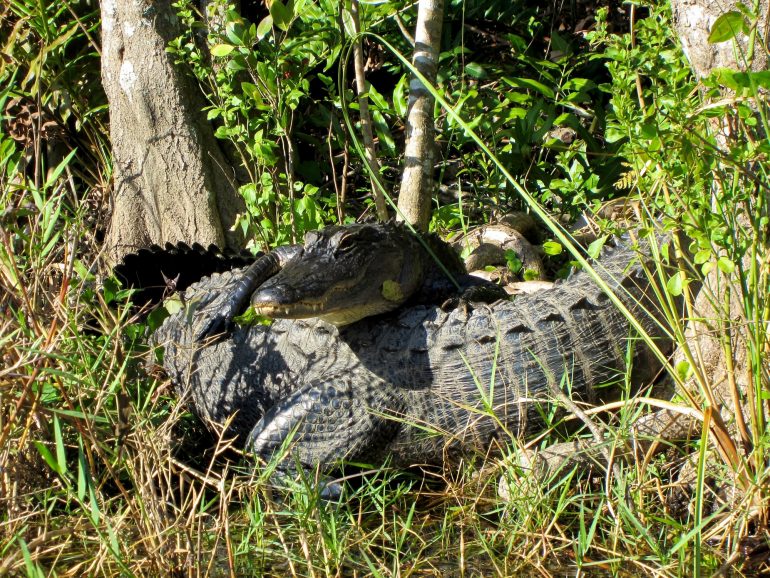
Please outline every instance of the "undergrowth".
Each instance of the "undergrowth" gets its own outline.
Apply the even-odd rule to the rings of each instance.
[[[312,476],[278,489],[225,441],[192,444],[207,436],[161,376],[147,375],[141,355],[146,336],[120,290],[102,276],[97,265],[110,177],[105,100],[99,87],[98,7],[88,0],[53,3],[12,0],[0,13],[4,42],[0,64],[0,360],[0,575],[212,575],[263,576],[528,575],[695,575],[741,564],[749,575],[767,543],[767,373],[765,328],[768,320],[766,109],[757,93],[768,84],[766,76],[717,73],[697,84],[673,38],[665,8],[654,5],[623,34],[610,33],[604,12],[587,40],[558,33],[541,11],[511,9],[508,2],[451,3],[438,92],[456,113],[439,108],[441,191],[432,226],[442,232],[525,206],[515,184],[520,183],[552,214],[574,217],[615,197],[628,197],[626,209],[684,231],[688,240],[663,249],[659,259],[681,267],[662,279],[664,301],[685,296],[688,317],[707,317],[706,332],[717,336],[717,352],[687,338],[682,319],[668,319],[683,352],[668,370],[679,389],[669,408],[704,423],[703,434],[681,445],[622,464],[622,476],[609,475],[606,464],[590,473],[570,468],[546,476],[534,475],[521,462],[524,441],[511,440],[510,454],[443,472],[402,472],[387,468],[350,474],[339,500],[324,500]],[[321,1],[300,12],[262,14],[253,29],[242,15],[227,11],[224,29],[207,40],[220,67],[208,67],[200,55],[191,3],[178,4],[191,33],[169,48],[188,61],[210,101],[209,116],[239,152],[251,181],[241,189],[251,210],[240,224],[249,232],[262,231],[264,245],[285,242],[293,234],[339,218],[342,201],[349,219],[370,209],[365,180],[353,176],[343,192],[337,178],[318,172],[319,157],[340,174],[364,174],[342,121],[341,106],[355,107],[349,90],[335,82],[345,41],[337,21],[338,3]],[[372,85],[370,95],[386,180],[397,175],[408,70],[397,56],[377,47],[382,83]],[[397,23],[414,18],[404,2],[365,4],[363,28],[385,37],[396,50],[409,51]],[[605,413],[608,448],[626,445],[631,424],[649,408],[645,400],[632,400]],[[713,311],[707,316],[694,309],[693,288],[709,274]],[[718,381],[708,363],[721,349],[724,374]],[[313,155],[289,171],[287,160],[297,150]],[[562,438],[549,432],[527,447],[545,447]],[[492,32],[472,37],[470,32],[496,19]],[[734,99],[716,95],[725,86],[737,92]],[[491,154],[479,153],[473,138],[482,141]]]

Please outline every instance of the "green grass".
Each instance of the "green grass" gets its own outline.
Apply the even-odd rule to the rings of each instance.
[[[605,466],[589,472],[568,468],[544,476],[520,465],[522,453],[563,440],[551,431],[534,440],[510,440],[510,452],[442,472],[401,472],[386,468],[350,475],[339,501],[322,501],[315,478],[303,479],[286,488],[275,487],[248,459],[215,437],[202,451],[203,426],[187,413],[164,377],[144,372],[143,326],[133,319],[120,294],[97,273],[106,194],[111,172],[103,95],[98,90],[97,16],[86,4],[12,1],[0,25],[8,40],[0,73],[0,111],[16,98],[68,131],[65,147],[54,150],[40,131],[20,138],[8,128],[16,113],[5,112],[0,131],[0,575],[54,576],[172,575],[253,576],[459,576],[564,575],[672,576],[710,574],[724,565],[744,565],[746,575],[759,560],[767,526],[767,328],[770,275],[767,260],[767,123],[765,106],[756,99],[758,78],[707,78],[706,91],[736,82],[742,98],[706,106],[671,37],[665,10],[657,8],[634,28],[635,44],[600,27],[593,37],[594,51],[608,70],[603,134],[622,173],[615,182],[644,211],[688,234],[688,244],[669,247],[669,260],[682,268],[676,275],[658,267],[664,302],[689,287],[696,276],[714,272],[722,285],[731,278],[735,309],[716,291],[709,326],[726,355],[724,383],[715,383],[700,349],[684,334],[684,320],[668,318],[684,354],[667,379],[680,383],[673,401],[631,397],[590,417],[605,426],[607,448],[615,453],[621,476]],[[532,156],[532,180],[507,171],[509,151],[493,135],[531,121],[538,131],[555,119],[549,112],[524,118],[500,101],[495,110],[510,123],[486,127],[479,117],[495,99],[453,70],[439,96],[454,155],[462,149],[466,174],[495,173],[488,183],[498,204],[522,181],[546,211],[575,212],[605,195],[592,146],[559,151],[546,147]],[[632,424],[639,415],[661,405],[697,417],[708,427],[690,443],[630,461],[620,460]],[[527,105],[546,112],[567,102],[599,107],[572,96],[546,101],[547,86],[563,86],[568,79],[544,70],[546,89],[526,93]],[[479,198],[438,210],[438,230],[466,223]],[[736,123],[737,138],[721,144],[711,119],[729,114]],[[743,405],[716,419],[723,398],[741,397]],[[514,74],[508,68],[487,82],[499,88]],[[389,20],[381,6],[371,19],[372,26]],[[734,501],[721,501],[734,487],[743,490]],[[691,485],[678,480],[682,469],[691,471]],[[485,152],[466,152],[474,138]],[[379,103],[382,122],[387,125],[387,106]],[[595,443],[585,431],[574,435]],[[542,180],[549,166],[554,180]]]

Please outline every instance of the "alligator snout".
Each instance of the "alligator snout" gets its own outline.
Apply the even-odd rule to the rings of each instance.
[[[256,308],[264,306],[278,307],[291,305],[301,300],[301,296],[297,290],[289,284],[281,283],[271,283],[268,281],[261,286],[252,294],[251,301],[252,305]]]

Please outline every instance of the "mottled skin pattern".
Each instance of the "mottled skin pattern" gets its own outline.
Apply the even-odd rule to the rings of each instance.
[[[629,324],[585,272],[578,272],[554,288],[506,302],[444,311],[438,306],[415,305],[339,328],[317,319],[276,321],[270,326],[236,327],[222,338],[198,343],[194,337],[239,277],[238,270],[202,280],[188,289],[185,300],[195,305],[170,317],[155,335],[156,342],[165,345],[164,367],[179,390],[190,397],[193,408],[205,419],[221,425],[232,417],[228,430],[257,455],[268,459],[291,437],[292,458],[308,467],[330,468],[341,459],[376,464],[389,456],[396,465],[441,464],[465,454],[488,452],[490,445],[537,432],[550,399],[549,382],[570,390],[573,398],[597,401],[596,386],[616,381],[626,368],[629,346],[633,352],[633,381],[638,384],[650,381],[661,365],[640,342],[629,343]],[[601,260],[601,274],[646,329],[661,340],[661,349],[669,349],[656,322],[641,311],[639,300],[650,310],[649,283],[631,248],[622,245],[605,253]]]

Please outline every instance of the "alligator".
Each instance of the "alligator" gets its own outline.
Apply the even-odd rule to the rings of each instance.
[[[253,455],[268,460],[283,452],[284,462],[328,471],[342,461],[376,464],[389,460],[395,466],[440,465],[506,446],[512,439],[541,431],[553,414],[555,389],[568,392],[572,399],[596,404],[618,388],[600,387],[623,380],[629,363],[633,385],[649,383],[660,370],[660,361],[633,332],[628,321],[586,271],[578,271],[549,289],[509,301],[445,307],[439,300],[413,301],[399,298],[393,310],[369,309],[361,320],[355,285],[345,276],[335,286],[333,274],[325,276],[339,292],[313,288],[299,315],[311,318],[276,319],[270,324],[236,325],[229,322],[236,302],[243,307],[243,295],[258,287],[251,299],[272,315],[294,316],[293,302],[302,303],[303,270],[316,272],[319,261],[328,267],[332,256],[358,249],[358,263],[365,271],[362,293],[382,299],[384,279],[401,279],[403,269],[426,257],[420,243],[405,242],[393,268],[393,253],[377,244],[404,237],[391,225],[338,228],[306,238],[305,247],[260,257],[250,267],[213,275],[190,286],[183,296],[184,307],[168,318],[155,334],[154,342],[163,346],[163,367],[181,393],[189,398],[195,411],[206,421],[232,435]],[[607,250],[595,267],[599,274],[665,354],[673,345],[656,317],[654,293],[643,263],[627,238]],[[338,310],[331,312],[331,320],[345,322],[337,327],[323,318],[322,302],[344,303],[347,299],[356,308],[355,321]],[[314,242],[323,237],[328,255],[313,250]],[[213,327],[226,330],[221,336],[211,336]]]

